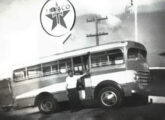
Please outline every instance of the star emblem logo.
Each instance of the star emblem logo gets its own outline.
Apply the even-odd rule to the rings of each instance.
[[[59,7],[57,3],[56,2],[56,7],[55,8],[51,8],[50,11],[53,13],[45,15],[53,21],[52,27],[52,31],[57,25],[58,24],[59,24],[66,28],[67,28],[66,24],[65,23],[64,18],[68,13],[70,10],[63,11],[59,9],[59,10],[57,13],[56,10],[58,10]]]
[[[41,10],[40,17],[40,19],[41,25],[45,32],[52,36],[57,37],[63,36],[71,31],[74,25],[76,16],[74,7],[73,6],[70,1],[66,0],[48,0],[43,6]]]

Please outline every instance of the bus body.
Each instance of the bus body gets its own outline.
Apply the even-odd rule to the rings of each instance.
[[[39,107],[42,112],[51,112],[44,110],[43,106],[37,104],[42,102],[47,100],[45,99],[51,98],[57,103],[65,101],[68,101],[65,80],[67,76],[67,70],[74,70],[74,74],[81,74],[85,71],[89,71],[89,76],[85,77],[83,81],[85,93],[85,100],[99,100],[102,106],[106,107],[110,107],[116,104],[121,102],[122,98],[126,96],[130,96],[135,93],[144,92],[148,85],[149,79],[149,69],[147,64],[146,57],[147,53],[145,47],[141,44],[136,42],[130,41],[123,41],[88,48],[67,52],[61,54],[57,54],[53,56],[41,59],[40,63],[35,65],[20,68],[13,71],[13,77],[11,81],[12,91],[13,89],[14,102],[16,106],[23,107],[38,105]]]

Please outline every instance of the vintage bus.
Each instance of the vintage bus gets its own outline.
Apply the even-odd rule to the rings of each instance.
[[[149,69],[146,58],[147,54],[146,48],[141,44],[136,42],[130,41],[120,41],[122,42],[117,42],[76,50],[58,54],[48,57],[41,59],[38,64],[33,65],[20,68],[13,71],[13,77],[11,80],[11,87],[14,100],[14,106],[24,107],[31,106],[37,106],[41,112],[48,113],[56,111],[59,109],[59,103],[66,101],[68,101],[65,79],[66,79],[68,70],[73,70],[75,74],[81,74],[85,71],[89,72],[88,76],[84,78],[83,82],[84,86],[85,94],[85,98],[81,99],[81,101],[97,101],[100,105],[104,107],[109,108],[117,106],[121,104],[124,97],[132,95],[136,93],[140,93],[146,91],[149,81]]]

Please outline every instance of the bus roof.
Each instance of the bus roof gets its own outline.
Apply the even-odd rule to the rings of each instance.
[[[103,44],[99,46],[91,46],[86,48],[78,49],[74,50],[61,53],[58,53],[50,56],[42,57],[38,60],[36,64],[28,65],[30,66],[29,67],[33,65],[42,64],[48,62],[57,61],[55,60],[60,60],[68,58],[75,56],[75,57],[78,56],[88,54],[89,52],[91,53],[101,51],[110,49],[123,47],[128,45],[129,44],[131,46],[135,46],[139,45],[137,46],[141,48],[141,49],[145,49],[145,47],[141,44],[137,42],[131,41],[117,41],[119,42],[114,42]],[[24,67],[28,67],[29,66],[24,66]]]
[[[74,56],[84,55],[88,53],[89,52],[94,53],[92,52],[102,51],[108,49],[122,47],[126,45],[126,42],[116,42],[114,43],[109,44],[105,44],[98,46],[91,46],[86,48],[78,49],[74,50],[61,53],[58,53],[48,57],[43,57],[40,59],[41,63],[48,61],[56,60],[60,59],[67,58]]]

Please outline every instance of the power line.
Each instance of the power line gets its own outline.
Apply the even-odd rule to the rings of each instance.
[[[96,37],[96,45],[99,46],[99,36],[107,35],[109,34],[104,32],[100,33],[98,27],[99,22],[103,20],[107,20],[109,18],[107,16],[103,18],[98,18],[96,17],[91,19],[87,19],[87,23],[90,22],[95,22],[96,32],[95,34],[87,34],[86,37]]]

